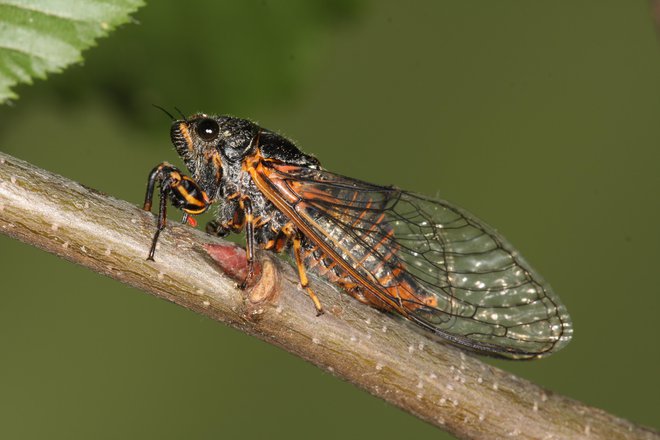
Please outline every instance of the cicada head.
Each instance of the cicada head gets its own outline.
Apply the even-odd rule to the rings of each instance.
[[[246,120],[227,116],[211,116],[204,114],[196,114],[186,119],[174,121],[171,127],[171,139],[176,149],[195,179],[209,194],[213,194],[220,184],[227,167],[240,167],[240,160],[247,155],[253,147],[253,140],[259,131],[259,127],[251,122]]]

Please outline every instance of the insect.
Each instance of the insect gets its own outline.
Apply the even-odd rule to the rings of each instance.
[[[513,359],[529,359],[550,354],[565,346],[572,336],[571,320],[563,304],[543,279],[499,233],[464,210],[444,201],[335,174],[324,169],[316,158],[301,151],[289,140],[248,120],[232,117],[197,114],[171,123],[171,141],[191,173],[190,178],[165,161],[150,173],[143,209],[150,210],[156,185],[160,187],[158,223],[148,258],[153,260],[159,235],[165,226],[167,201],[184,212],[184,222],[218,204],[217,219],[207,224],[206,231],[219,236],[245,231],[248,274],[242,288],[252,279],[256,248],[292,253],[301,285],[313,301],[318,314],[324,312],[321,303],[310,286],[307,271],[311,270],[327,278],[358,300],[384,311],[398,314],[453,344],[485,355]]]

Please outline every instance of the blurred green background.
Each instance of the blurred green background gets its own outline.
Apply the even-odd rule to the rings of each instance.
[[[136,14],[136,23],[124,26],[87,53],[85,63],[30,87],[19,87],[20,101],[0,109],[0,149],[110,194],[140,204],[148,171],[158,162],[178,160],[168,140],[169,120],[150,104],[192,112],[227,113],[249,118],[291,137],[329,169],[369,181],[398,186],[451,200],[499,228],[553,285],[574,318],[575,338],[567,348],[548,359],[523,363],[489,361],[545,387],[639,423],[658,427],[660,410],[659,345],[660,281],[660,53],[647,1],[606,0],[573,2],[475,1],[200,1],[150,3]],[[447,438],[452,437],[270,345],[0,235],[0,439],[215,438]]]

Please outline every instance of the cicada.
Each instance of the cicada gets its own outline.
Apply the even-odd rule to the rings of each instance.
[[[310,286],[307,272],[311,270],[333,282],[357,300],[384,311],[400,315],[457,346],[486,355],[512,359],[529,359],[550,354],[565,346],[571,339],[572,325],[566,309],[552,289],[503,236],[468,212],[446,201],[405,191],[392,186],[380,186],[327,171],[315,157],[304,153],[291,141],[248,120],[233,117],[197,114],[171,123],[171,141],[192,175],[188,177],[165,161],[150,173],[144,209],[150,210],[156,185],[160,185],[160,204],[158,224],[148,258],[153,259],[159,234],[165,226],[167,200],[184,212],[184,220],[208,210],[211,205],[218,204],[217,219],[207,225],[206,231],[219,236],[245,231],[248,274],[243,286],[247,285],[254,273],[255,250],[260,249],[292,253],[301,285],[313,301],[318,314],[324,312],[321,303]]]

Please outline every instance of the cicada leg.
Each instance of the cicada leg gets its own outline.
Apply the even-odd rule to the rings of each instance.
[[[309,280],[307,276],[305,267],[302,256],[302,251],[301,236],[298,230],[296,230],[290,222],[282,228],[282,232],[293,241],[293,250],[301,286],[307,293],[315,306],[318,316],[322,315],[324,311],[319,298],[309,286]]]
[[[297,234],[293,240],[293,246],[294,254],[298,271],[299,278],[301,285],[306,291],[309,296],[313,302],[317,312],[317,316],[321,316],[324,312],[323,308],[318,297],[314,292],[309,286],[309,281],[307,277],[306,270],[302,260],[301,251],[301,240],[299,234]]]
[[[250,283],[254,275],[254,261],[255,249],[254,220],[251,202],[249,198],[240,199],[240,206],[245,214],[246,247],[247,269],[247,274],[245,279],[238,288],[245,289]]]
[[[151,211],[156,184],[160,183],[160,194],[158,220],[157,227],[147,259],[153,261],[157,243],[160,233],[166,226],[167,199],[171,199],[173,205],[184,211],[183,222],[187,221],[189,215],[196,215],[205,212],[212,203],[207,195],[196,182],[189,177],[182,174],[178,169],[167,162],[163,162],[154,168],[150,173],[143,208],[144,210]]]

